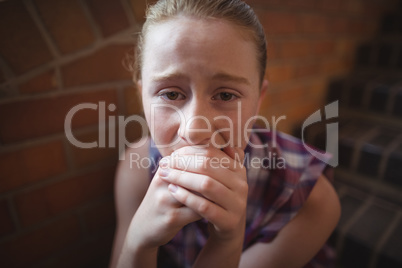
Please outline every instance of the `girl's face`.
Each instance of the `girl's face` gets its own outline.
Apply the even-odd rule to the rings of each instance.
[[[259,72],[255,46],[246,32],[239,27],[227,21],[218,19],[199,19],[179,17],[150,27],[146,36],[143,54],[142,79],[139,84],[142,94],[144,112],[154,141],[163,156],[168,155],[179,148],[190,145],[197,145],[213,147],[237,146],[245,149],[250,132],[245,132],[245,128],[251,129],[254,120],[246,122],[257,113],[261,99],[259,84]]]

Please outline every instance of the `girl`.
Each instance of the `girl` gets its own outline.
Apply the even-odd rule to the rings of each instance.
[[[252,9],[240,0],[162,0],[150,8],[138,42],[134,79],[141,93],[145,116],[150,128],[151,138],[145,138],[127,150],[125,160],[120,163],[117,172],[115,190],[118,221],[111,263],[112,267],[301,267],[307,264],[318,264],[314,258],[333,230],[339,218],[340,208],[336,193],[322,173],[325,165],[307,152],[299,141],[283,134],[270,133],[269,130],[251,129],[268,84],[264,78],[266,59],[266,43],[263,29]],[[138,163],[155,163],[154,168]],[[132,162],[133,157],[149,161]]]

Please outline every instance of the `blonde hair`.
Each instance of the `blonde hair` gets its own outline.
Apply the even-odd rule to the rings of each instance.
[[[224,19],[237,25],[249,32],[256,46],[257,57],[259,66],[260,76],[260,82],[262,82],[264,77],[267,57],[265,32],[256,15],[249,5],[239,0],[161,0],[149,7],[146,13],[146,20],[137,41],[136,55],[133,68],[135,82],[141,79],[141,73],[144,43],[147,32],[150,26],[154,25],[179,16],[189,16],[204,19],[209,18]]]

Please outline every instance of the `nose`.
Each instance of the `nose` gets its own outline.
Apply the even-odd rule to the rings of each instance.
[[[213,129],[213,125],[211,109],[208,108],[208,104],[202,101],[198,100],[194,100],[189,103],[187,109],[184,109],[184,114],[185,120],[181,122],[178,132],[179,137],[185,141],[190,145],[205,145],[209,144],[212,135]]]

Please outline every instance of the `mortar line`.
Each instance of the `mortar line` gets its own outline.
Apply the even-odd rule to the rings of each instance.
[[[96,52],[100,49],[108,46],[112,44],[134,44],[134,40],[130,34],[133,29],[129,28],[126,30],[122,31],[115,35],[113,35],[109,38],[101,40],[103,42],[95,43],[94,45],[82,50],[64,56],[53,60],[40,66],[17,77],[12,78],[5,82],[0,85],[0,87],[10,86],[14,86],[20,83],[28,80],[44,72],[49,70],[69,63],[84,57],[91,55]]]
[[[129,23],[132,26],[137,26],[137,23],[133,13],[133,10],[130,3],[129,4],[128,0],[120,0],[121,4],[123,8]]]
[[[53,58],[57,58],[56,59],[60,57],[60,53],[58,49],[41,19],[35,6],[32,2],[32,0],[24,0],[24,2],[25,6],[38,29],[53,57]]]
[[[370,259],[369,262],[369,268],[375,268],[377,263],[380,251],[385,245],[388,240],[394,231],[398,226],[399,221],[402,217],[402,211],[398,211],[391,223],[390,223],[388,227],[380,238],[376,245],[374,249],[374,253],[372,254]]]
[[[83,0],[79,0],[79,3],[83,11],[86,18],[89,23],[92,30],[95,36],[95,43],[98,43],[102,41],[103,37],[102,32],[99,27],[96,21],[93,16],[91,11],[88,5],[87,1]]]

